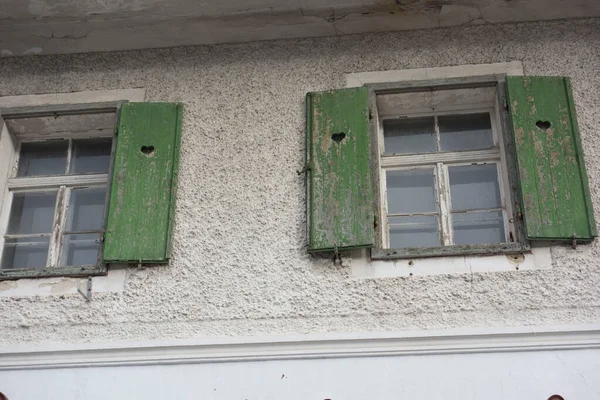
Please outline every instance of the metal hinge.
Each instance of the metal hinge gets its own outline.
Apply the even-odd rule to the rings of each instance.
[[[307,165],[306,165],[301,169],[303,170],[298,170],[296,171],[298,175],[306,174],[306,172],[311,170],[311,168]]]
[[[333,263],[335,264],[337,259],[338,260],[339,260],[341,266],[342,264],[342,259],[337,247],[337,245],[338,244],[334,243],[334,247],[333,254],[334,252]]]
[[[503,96],[502,99],[503,104],[503,108],[506,110],[508,110],[508,104],[505,96]]]

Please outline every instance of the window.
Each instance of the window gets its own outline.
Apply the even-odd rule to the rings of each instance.
[[[98,261],[101,237],[103,229],[112,137],[102,139],[86,138],[40,141],[21,141],[19,148],[16,175],[8,181],[10,208],[7,201],[8,225],[5,231],[1,263],[1,269],[37,268],[96,265]]]
[[[465,245],[484,245],[515,242],[514,223],[512,217],[511,196],[508,181],[507,165],[498,114],[495,87],[476,88],[385,94],[377,96],[378,122],[376,144],[378,149],[380,196],[381,244],[383,249],[396,249],[429,248],[432,253],[436,251],[435,247]]]
[[[0,171],[5,172],[0,178],[0,188],[3,192],[0,202],[0,279],[64,275],[89,275],[106,273],[106,263],[163,263],[168,261],[172,231],[181,117],[181,105],[168,103],[112,103],[80,106],[63,106],[0,110],[3,122],[0,137]]]
[[[308,252],[337,252],[344,249],[370,248],[372,259],[425,257],[444,255],[490,254],[528,251],[530,241],[564,241],[574,244],[592,240],[597,236],[569,78],[559,77],[510,77],[497,75],[481,77],[371,85],[355,88],[307,94],[307,142],[306,151]]]
[[[0,270],[61,269],[68,267],[82,267],[86,270],[97,268],[101,262],[101,243],[105,225],[105,215],[109,172],[116,119],[116,109],[112,108],[103,111],[80,114],[43,115],[25,114],[5,118],[6,134],[11,136],[14,149],[8,168],[8,177],[2,211],[2,247],[0,251]]]

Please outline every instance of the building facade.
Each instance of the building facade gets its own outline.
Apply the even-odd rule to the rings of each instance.
[[[80,399],[160,397],[230,399],[344,399],[405,397],[434,399],[485,398],[546,399],[556,393],[567,399],[600,399],[600,280],[598,240],[580,243],[532,242],[530,248],[506,254],[459,254],[374,260],[366,249],[342,249],[321,255],[308,252],[307,216],[306,141],[306,93],[390,83],[423,82],[486,77],[557,76],[570,78],[592,203],[598,219],[600,178],[600,136],[600,19],[582,18],[465,26],[228,44],[0,58],[0,109],[6,122],[2,135],[10,135],[11,119],[5,110],[109,102],[175,102],[183,105],[172,249],[168,263],[114,263],[102,274],[90,278],[91,300],[87,299],[87,276],[14,277],[0,282],[0,389],[9,399],[49,398]]]

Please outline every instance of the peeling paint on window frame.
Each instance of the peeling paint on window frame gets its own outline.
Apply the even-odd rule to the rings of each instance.
[[[379,121],[377,115],[377,95],[387,94],[428,91],[488,87],[496,87],[499,118],[499,126],[504,144],[504,149],[506,157],[506,169],[511,193],[506,193],[506,200],[512,203],[512,215],[507,216],[514,219],[514,242],[480,245],[461,245],[407,248],[403,249],[386,249],[383,245],[382,229],[375,229],[375,239],[376,247],[371,249],[371,260],[386,260],[429,257],[479,255],[510,254],[530,252],[530,245],[526,237],[522,219],[521,196],[519,185],[514,138],[510,122],[510,116],[505,104],[507,96],[506,89],[506,74],[427,80],[419,80],[402,82],[366,84],[369,92],[369,106],[373,117],[370,122],[371,146],[371,157],[373,176],[373,188],[380,188],[380,163],[378,143]],[[373,201],[374,211],[377,219],[376,224],[381,226],[383,202],[382,195],[379,190],[375,190]]]
[[[4,125],[4,119],[27,118],[45,116],[76,115],[114,112],[116,114],[115,125],[113,132],[109,171],[107,175],[106,187],[107,191],[105,202],[105,212],[103,224],[103,230],[105,229],[107,216],[106,210],[110,192],[111,180],[107,178],[113,175],[116,130],[118,126],[119,114],[121,104],[127,102],[127,100],[95,103],[50,105],[4,108],[0,109],[0,126]],[[74,277],[106,275],[108,271],[108,265],[102,261],[103,257],[103,242],[101,244],[96,264],[85,266],[57,266],[40,268],[0,269],[0,281],[27,278],[62,277]],[[0,229],[4,230],[8,222],[7,218],[9,213],[6,209],[10,207],[10,202],[3,201],[3,208],[0,212]],[[8,186],[0,189],[4,190],[5,201],[9,192]],[[64,192],[64,184],[57,189]],[[18,162],[18,156],[12,162]],[[104,234],[101,234],[101,243],[103,240]],[[49,248],[49,252],[54,250]],[[56,178],[47,178],[51,180]]]

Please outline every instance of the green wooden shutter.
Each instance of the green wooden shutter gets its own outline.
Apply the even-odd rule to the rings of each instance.
[[[307,198],[309,251],[314,252],[369,247],[373,245],[374,227],[372,180],[370,158],[370,151],[368,91],[365,87],[332,91],[307,93]]]
[[[108,213],[103,256],[105,262],[142,262],[161,263],[168,262],[173,224],[180,140],[182,105],[175,103],[126,103],[121,107]]]
[[[508,77],[507,81],[510,113],[515,136],[516,149],[526,231],[528,239],[549,240],[568,240],[574,238],[582,240],[591,240],[597,236],[583,154],[573,100],[570,79],[562,77]]]

